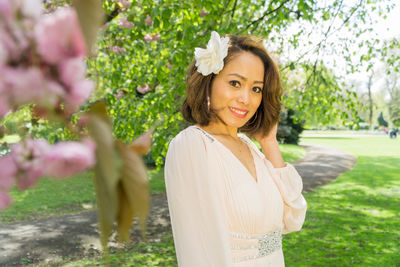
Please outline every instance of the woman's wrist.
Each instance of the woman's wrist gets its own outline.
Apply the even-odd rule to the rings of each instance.
[[[281,168],[286,166],[286,164],[283,159],[279,148],[279,143],[276,138],[272,139],[268,139],[260,140],[259,142],[266,158],[271,162],[275,169],[276,168]]]

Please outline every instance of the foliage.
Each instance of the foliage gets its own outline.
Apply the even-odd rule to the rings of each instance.
[[[356,92],[346,88],[344,84],[340,85],[333,71],[320,64],[312,65],[306,64],[302,64],[302,68],[288,73],[286,69],[283,74],[283,80],[286,91],[283,97],[283,101],[286,108],[297,110],[293,115],[296,122],[300,120],[308,120],[313,119],[324,124],[328,124],[333,120],[337,118],[341,119],[347,125],[357,125],[362,121],[358,113],[362,107],[358,100]]]
[[[10,154],[0,158],[0,210],[5,209],[13,203],[8,192],[16,185],[21,191],[35,186],[38,179],[47,176],[58,179],[67,178],[87,170],[94,166],[94,177],[102,245],[106,252],[108,238],[116,221],[118,225],[119,241],[129,241],[129,231],[134,215],[138,216],[142,232],[145,233],[145,223],[149,209],[148,182],[145,167],[139,155],[147,153],[151,145],[150,131],[129,146],[113,139],[111,123],[104,102],[93,103],[77,124],[73,114],[80,110],[84,104],[89,107],[88,100],[94,87],[94,82],[86,78],[85,55],[94,55],[93,45],[96,40],[97,32],[104,19],[102,4],[99,0],[72,0],[73,7],[58,8],[52,13],[53,4],[65,5],[67,1],[47,2],[47,15],[43,13],[43,7],[40,0],[3,0],[0,5],[0,69],[3,74],[0,78],[0,118],[25,105],[29,106],[25,118],[30,115],[30,126],[16,127],[17,133],[23,140],[12,146]],[[35,132],[31,133],[26,129],[40,121],[48,123],[58,129],[68,128],[67,134],[79,141],[58,142],[53,145],[42,139],[33,139]],[[126,0],[119,0],[125,8],[131,6]]]
[[[377,120],[378,120],[378,125],[381,126],[388,127],[388,123],[383,117],[383,116],[382,112],[380,112],[379,116]]]
[[[340,116],[343,120],[353,124],[358,123],[356,96],[349,90],[343,89],[336,76],[321,63],[322,52],[328,45],[329,35],[343,28],[349,28],[359,37],[365,30],[357,28],[355,24],[359,22],[365,23],[369,20],[367,12],[370,7],[378,8],[380,0],[368,1],[361,0],[356,3],[350,3],[342,1],[331,1],[324,6],[312,0],[230,1],[218,2],[206,0],[193,2],[172,0],[160,1],[140,0],[124,10],[121,3],[113,1],[103,1],[109,22],[104,27],[103,35],[98,40],[99,55],[88,62],[91,75],[99,81],[100,89],[96,94],[97,98],[105,97],[109,108],[110,114],[114,119],[114,135],[125,142],[129,142],[156,123],[160,122],[154,134],[153,156],[157,166],[162,165],[170,139],[186,125],[179,111],[185,95],[185,77],[186,69],[192,60],[195,47],[204,47],[208,40],[212,29],[220,33],[253,34],[264,37],[268,45],[279,60],[288,91],[284,101],[288,108],[296,108],[296,118],[305,119],[312,114],[320,116],[324,123],[328,123],[334,117]],[[298,31],[288,31],[292,27],[307,25],[321,25],[325,27],[320,43],[314,44],[307,54],[319,53],[316,61],[303,54],[296,59],[288,59],[284,50],[289,46],[295,50],[301,48],[307,34],[303,28]],[[294,86],[290,76],[293,69],[305,74],[295,82],[308,87],[305,92],[294,93]],[[297,101],[302,94],[304,101]],[[353,40],[347,40],[346,45]]]
[[[387,102],[389,113],[390,119],[395,126],[400,127],[400,62],[400,38],[393,38],[393,39],[385,41],[382,50],[382,61],[384,62],[384,66],[383,70],[385,71],[384,86],[383,88],[389,97],[389,99]]]

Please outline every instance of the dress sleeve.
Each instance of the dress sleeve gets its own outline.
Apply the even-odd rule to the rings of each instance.
[[[295,168],[290,163],[286,163],[286,166],[281,168],[274,168],[272,164],[266,159],[264,159],[273,171],[273,177],[274,181],[278,188],[281,194],[284,204],[284,210],[283,221],[284,227],[281,233],[286,234],[294,231],[298,231],[301,229],[304,222],[307,207],[307,203],[302,194],[301,194],[303,187],[302,179]]]
[[[243,135],[244,138],[251,147],[264,161],[271,174],[272,178],[281,194],[284,203],[283,226],[282,234],[286,234],[295,231],[299,231],[304,223],[307,206],[307,202],[306,201],[301,193],[303,188],[302,178],[298,173],[294,166],[286,162],[286,166],[281,168],[275,168],[272,164],[250,139],[247,136]]]
[[[167,196],[175,247],[179,267],[215,266],[218,267],[233,266],[229,243],[228,231],[225,224],[216,193],[215,185],[213,187],[213,173],[208,162],[210,159],[206,149],[206,142],[208,142],[200,132],[184,130],[171,141],[166,158],[165,169],[165,179]]]

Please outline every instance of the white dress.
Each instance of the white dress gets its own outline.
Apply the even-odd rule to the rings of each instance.
[[[302,182],[301,178],[293,166],[289,162],[285,168],[275,168],[256,147],[246,135],[242,134],[237,135],[249,146],[253,157],[257,175],[257,182],[246,168],[232,152],[215,138],[197,126],[191,126],[180,132],[171,142],[166,156],[165,171],[166,189],[178,266],[185,267],[264,266],[284,267],[284,259],[281,244],[281,235],[300,230],[304,222],[307,204],[301,193],[302,189]]]

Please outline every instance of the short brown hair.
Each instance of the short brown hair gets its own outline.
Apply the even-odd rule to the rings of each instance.
[[[243,126],[238,130],[251,136],[257,133],[267,134],[272,129],[273,125],[279,121],[281,108],[281,101],[282,89],[280,81],[280,76],[278,66],[263,46],[262,39],[252,36],[224,35],[230,38],[228,51],[228,55],[224,59],[224,67],[238,54],[242,52],[247,51],[252,53],[260,58],[264,65],[264,83],[261,104],[252,118]],[[206,76],[198,72],[194,60],[188,68],[186,81],[187,91],[187,96],[183,104],[181,109],[183,116],[188,122],[195,123],[202,125],[208,125],[215,114],[213,110],[208,109],[207,97],[211,95],[211,88],[212,82],[216,74],[212,73]]]

